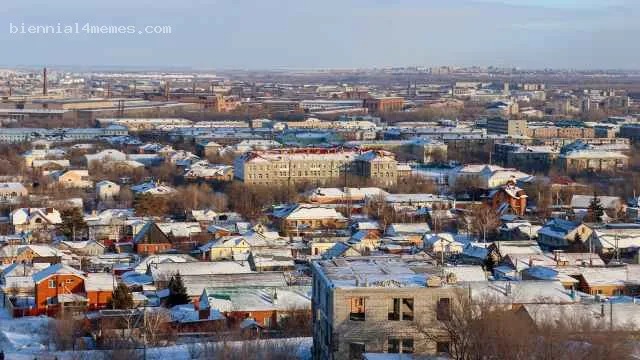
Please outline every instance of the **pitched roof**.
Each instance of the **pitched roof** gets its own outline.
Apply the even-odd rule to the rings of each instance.
[[[48,278],[53,275],[74,275],[86,279],[85,273],[84,273],[69,266],[64,264],[54,264],[45,269],[40,271],[33,275],[33,279],[36,284]]]

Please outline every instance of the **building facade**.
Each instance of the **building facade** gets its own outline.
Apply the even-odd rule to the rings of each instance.
[[[319,360],[360,359],[364,352],[385,353],[411,353],[432,354],[448,352],[449,343],[443,331],[441,340],[435,341],[431,335],[440,331],[440,321],[450,320],[453,300],[464,290],[453,283],[456,277],[448,277],[448,283],[423,272],[430,266],[423,262],[410,263],[402,260],[379,257],[355,257],[336,260],[325,260],[312,263],[313,281],[313,293],[312,302],[314,327],[313,358]],[[405,270],[392,274],[382,271],[389,266]],[[412,282],[418,278],[423,278],[417,283]]]

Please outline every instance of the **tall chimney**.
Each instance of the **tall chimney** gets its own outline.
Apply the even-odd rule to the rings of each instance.
[[[48,80],[47,75],[47,68],[45,67],[43,71],[43,96],[47,96],[48,94],[47,84]]]
[[[166,81],[165,82],[165,89],[164,93],[166,101],[169,101],[170,97],[170,85],[168,80]]]

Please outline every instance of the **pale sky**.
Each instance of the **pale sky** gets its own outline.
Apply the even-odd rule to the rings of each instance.
[[[640,0],[304,0],[1,0],[0,5],[0,66],[35,65],[130,66],[155,67],[189,67],[203,69],[339,68],[357,68],[391,66],[488,65],[528,68],[623,69],[640,69]],[[137,31],[147,25],[169,25],[173,34],[140,35],[136,34],[10,34],[10,25],[71,25],[76,24],[137,26]]]

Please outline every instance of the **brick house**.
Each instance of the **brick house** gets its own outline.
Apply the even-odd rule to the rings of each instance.
[[[516,186],[514,182],[509,182],[508,184],[497,189],[490,191],[487,200],[491,207],[499,212],[499,213],[510,212],[516,215],[523,216],[526,210],[527,196],[524,190]]]
[[[136,252],[139,254],[155,254],[165,252],[173,247],[168,235],[163,232],[158,226],[158,225],[152,222],[148,222],[143,227],[133,238],[134,247]]]
[[[34,274],[32,278],[34,283],[34,295],[35,313],[53,315],[65,307],[95,310],[106,307],[111,297],[114,288],[115,280],[112,274],[102,273],[95,273],[87,274],[64,264],[55,264]]]
[[[84,285],[87,276],[80,271],[63,264],[55,264],[33,275],[33,279],[35,286],[34,296],[35,298],[35,308],[38,314],[53,314],[60,310],[61,307],[67,306],[73,306],[79,303],[87,303]]]

